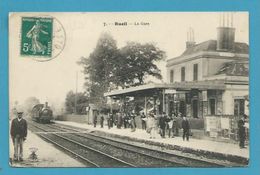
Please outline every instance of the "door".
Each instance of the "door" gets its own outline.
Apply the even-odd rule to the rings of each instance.
[[[210,108],[209,114],[211,115],[215,115],[216,113],[216,100],[214,99],[209,99],[209,110]]]
[[[198,118],[198,100],[196,99],[192,101],[192,106],[193,118]]]

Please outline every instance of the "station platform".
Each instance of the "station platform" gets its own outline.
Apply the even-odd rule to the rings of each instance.
[[[86,167],[82,163],[72,158],[68,155],[59,150],[53,145],[43,140],[34,133],[29,130],[28,131],[28,135],[27,139],[24,143],[24,158],[23,156],[24,161],[20,162],[16,162],[10,161],[10,162],[10,166],[15,167]],[[33,161],[29,159],[29,155],[31,154],[30,148],[31,148],[34,147],[38,149],[36,153],[38,158],[38,160]],[[9,150],[10,160],[11,160],[14,151],[13,146],[12,140],[10,138]]]
[[[130,128],[125,129],[123,128],[119,129],[115,126],[109,129],[106,125],[102,129],[99,125],[95,126],[82,123],[78,123],[69,121],[54,121],[57,123],[71,126],[90,130],[97,131],[105,132],[109,134],[116,135],[122,138],[129,139],[137,139],[142,141],[142,139],[144,143],[150,143],[154,144],[155,143],[163,145],[170,145],[173,149],[177,148],[181,150],[187,149],[191,152],[196,152],[205,154],[209,154],[223,157],[227,157],[233,159],[238,159],[249,160],[249,147],[240,149],[238,143],[234,143],[220,142],[210,140],[196,139],[191,136],[189,141],[183,141],[182,137],[178,136],[173,138],[161,138],[158,133],[155,139],[150,139],[150,135],[144,130],[140,129],[136,129],[133,133]]]

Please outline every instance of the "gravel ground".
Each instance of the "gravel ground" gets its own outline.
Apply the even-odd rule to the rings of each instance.
[[[15,167],[84,167],[85,165],[59,150],[54,147],[55,146],[43,140],[38,136],[33,133],[29,130],[27,139],[24,144],[24,161],[22,162],[14,162],[10,163],[10,166]],[[30,147],[35,147],[39,149],[36,153],[38,157],[38,161],[31,161],[29,158],[30,152],[29,148],[32,148]],[[13,144],[10,138],[10,149],[9,154],[11,158],[13,155]]]

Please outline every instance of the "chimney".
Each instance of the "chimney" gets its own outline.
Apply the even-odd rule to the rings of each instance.
[[[231,13],[232,14],[226,13],[224,13],[220,15],[220,27],[217,28],[217,50],[220,51],[232,51],[234,50],[235,40],[235,28],[233,28],[233,14]]]
[[[187,37],[186,46],[187,49],[192,47],[195,46],[196,43],[194,37],[194,30],[191,28],[190,27],[187,33]]]

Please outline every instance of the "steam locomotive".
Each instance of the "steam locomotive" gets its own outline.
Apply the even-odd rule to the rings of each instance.
[[[50,107],[49,107],[47,103],[45,105],[43,104],[38,104],[33,107],[31,115],[32,116],[32,120],[40,123],[50,123],[53,118],[53,112]]]

